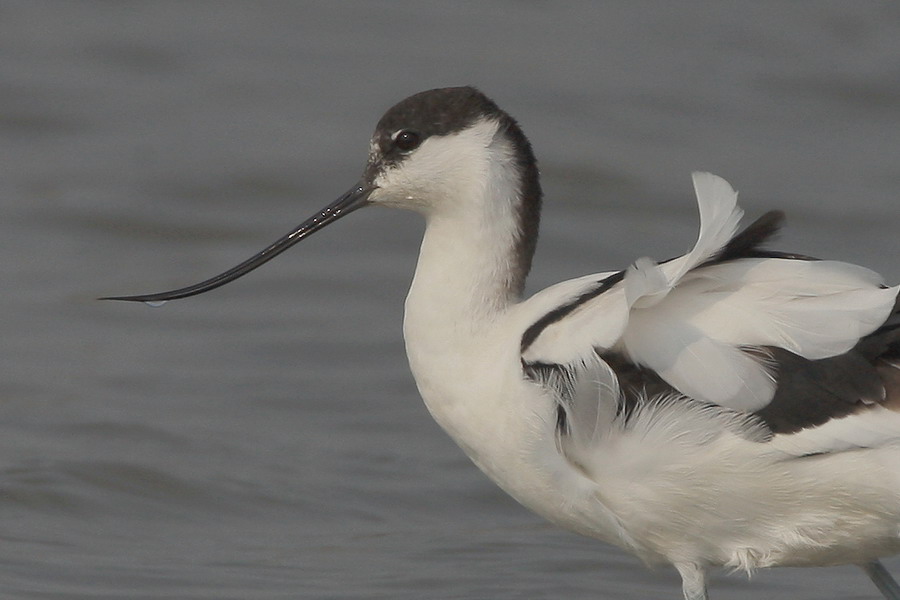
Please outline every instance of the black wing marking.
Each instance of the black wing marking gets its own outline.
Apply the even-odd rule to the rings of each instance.
[[[520,352],[524,353],[537,338],[544,329],[553,323],[559,321],[569,314],[579,306],[602,294],[624,279],[625,271],[619,271],[599,281],[595,287],[585,292],[570,302],[552,310],[541,317],[525,330],[521,339]]]
[[[830,420],[847,416],[883,402],[886,398],[885,385],[873,363],[855,349],[842,355],[816,360],[807,359],[782,348],[766,347],[751,352],[763,355],[762,360],[769,364],[777,383],[776,391],[770,403],[755,413],[776,433],[792,433],[807,428],[822,425]]]
[[[800,254],[780,252],[764,249],[760,247],[778,233],[785,220],[785,213],[779,210],[774,210],[766,213],[757,219],[729,241],[714,257],[696,268],[743,258],[776,258],[800,260],[820,260],[816,258]]]

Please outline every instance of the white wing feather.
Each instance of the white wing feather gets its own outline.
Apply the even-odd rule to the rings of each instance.
[[[661,300],[690,269],[709,259],[733,236],[743,212],[736,205],[737,194],[725,180],[709,173],[693,173],[693,179],[700,209],[701,228],[697,243],[690,253],[661,265],[648,258],[640,259],[628,270],[623,286],[617,286],[578,307],[564,318],[546,327],[537,340],[530,345],[523,356],[526,361],[565,364],[581,360],[587,360],[595,347],[606,348],[613,346],[627,327],[631,306],[648,307]],[[547,289],[527,301],[529,308],[539,308],[543,301],[570,293],[567,281]],[[580,278],[572,282],[593,282],[605,278],[605,274]]]
[[[622,350],[633,362],[652,368],[666,381],[688,396],[744,411],[759,410],[771,400],[776,385],[764,366],[741,349],[747,346],[774,345],[811,359],[825,358],[845,352],[887,320],[900,288],[885,288],[879,275],[865,268],[839,262],[751,258],[701,266],[725,246],[736,231],[742,212],[736,203],[737,195],[726,181],[708,173],[693,174],[702,221],[698,241],[688,254],[660,265],[647,258],[636,261],[627,271],[623,281],[545,327],[522,355],[525,361],[565,364],[586,360],[597,348]],[[534,298],[525,303],[528,312],[540,308]]]

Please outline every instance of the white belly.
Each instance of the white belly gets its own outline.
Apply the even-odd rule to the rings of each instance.
[[[448,371],[436,379],[411,360],[421,393],[432,415],[481,470],[521,504],[562,527],[625,548],[649,563],[693,562],[749,570],[760,567],[838,564],[856,557],[859,563],[900,550],[900,483],[886,481],[898,474],[878,465],[891,460],[900,465],[900,449],[865,450],[825,462],[814,457],[789,460],[766,443],[750,441],[728,433],[711,442],[706,438],[693,441],[669,427],[663,432],[620,431],[596,447],[595,461],[577,468],[559,452],[555,438],[556,402],[523,376],[519,365],[494,352],[487,352],[477,365],[447,362]],[[466,378],[448,377],[454,367],[470,375]],[[880,503],[885,507],[880,513],[871,509]],[[670,439],[652,436],[670,434]],[[663,428],[665,419],[655,421]]]

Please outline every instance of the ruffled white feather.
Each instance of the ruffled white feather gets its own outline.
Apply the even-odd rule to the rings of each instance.
[[[620,349],[634,362],[650,368],[685,395],[738,410],[755,411],[765,406],[774,395],[775,384],[765,365],[743,350],[750,346],[776,346],[813,360],[844,353],[883,323],[893,308],[900,287],[886,288],[878,274],[859,266],[832,261],[750,258],[704,265],[733,238],[743,211],[736,204],[737,194],[725,180],[708,173],[694,173],[694,184],[700,209],[701,227],[697,242],[688,254],[660,265],[649,258],[639,259],[628,269],[622,281],[545,328],[522,356],[526,361],[565,364],[587,360],[595,350]],[[568,302],[597,281],[600,276],[577,279],[575,285],[564,288]],[[552,288],[544,291],[541,304],[561,299]],[[526,312],[539,308],[537,298],[525,302]]]

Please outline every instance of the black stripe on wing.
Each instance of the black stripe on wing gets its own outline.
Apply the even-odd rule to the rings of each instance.
[[[766,422],[775,433],[793,433],[807,428],[821,425],[833,419],[844,417],[884,401],[886,392],[884,384],[873,363],[856,350],[837,356],[816,360],[807,359],[781,348],[769,347],[751,351],[760,356],[762,361],[768,364],[777,383],[776,391],[770,403],[754,413]]]
[[[785,220],[784,211],[774,210],[764,214],[731,239],[715,256],[698,266],[697,268],[739,259],[754,258],[774,258],[815,261],[820,259],[800,254],[789,253],[767,250],[760,247],[778,233]]]
[[[599,296],[624,279],[625,271],[619,271],[597,282],[596,286],[583,293],[575,299],[552,310],[541,317],[533,324],[526,329],[521,338],[520,350],[523,354],[546,327],[564,318],[581,305]]]

